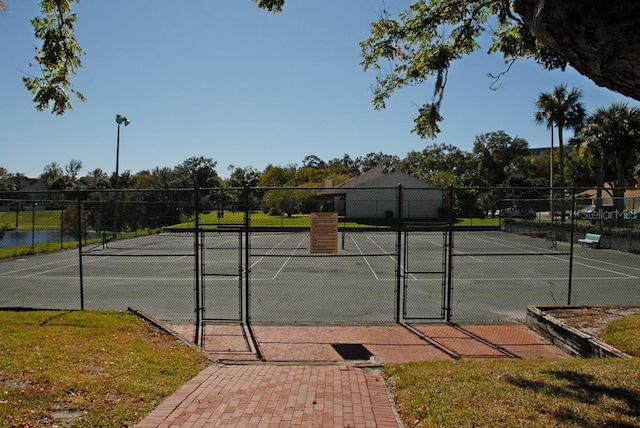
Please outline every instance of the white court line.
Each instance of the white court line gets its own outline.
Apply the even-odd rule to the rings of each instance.
[[[75,260],[75,265],[78,262],[77,253],[75,258],[71,257],[73,258],[64,259],[53,262],[39,264],[35,266],[31,266],[6,272],[2,272],[1,271],[0,276],[4,276],[6,274],[11,274],[34,269],[46,266],[58,264],[64,262],[68,262],[72,260]],[[69,266],[73,266],[71,265],[66,265]]]
[[[275,274],[271,280],[275,280],[291,259],[291,257],[288,257],[283,263],[282,265]],[[299,249],[306,239],[306,237],[303,237],[298,244],[291,254],[293,255]]]
[[[465,239],[472,239],[477,241],[491,243],[500,246],[504,248],[515,249],[526,252],[533,253],[536,251],[542,250],[538,247],[523,243],[513,243],[513,245],[506,244],[501,240],[497,238],[483,237],[485,238],[479,238],[471,236],[466,236]],[[574,258],[574,265],[578,265],[618,275],[622,278],[635,279],[639,277],[614,270],[594,266],[590,264],[576,262]],[[640,269],[632,268],[614,263],[591,259],[592,261],[605,264],[610,264],[617,267],[638,270]],[[569,260],[566,260],[558,256],[555,256],[551,254],[546,254],[544,257],[568,263]],[[518,260],[518,263],[524,263],[525,261]],[[511,263],[513,261],[503,261]],[[597,278],[601,280],[606,278]],[[573,277],[573,279],[579,279],[574,277]],[[539,278],[543,280],[545,278]]]
[[[574,260],[574,267],[576,265],[585,267],[610,273],[619,275],[619,277],[634,279],[640,278],[638,276],[624,273],[618,271],[595,266],[589,264],[578,262]],[[543,257],[554,260],[564,263],[569,263],[569,259],[564,259],[557,256],[548,255],[544,255]],[[493,261],[490,263],[499,264],[511,264],[515,261],[511,260],[499,260],[497,261]],[[541,261],[531,260],[519,260],[516,262],[520,264],[533,263],[538,263]],[[598,277],[597,279],[602,279]],[[574,279],[577,277],[573,277]]]
[[[538,277],[522,278],[524,277],[494,278],[487,278],[484,277],[480,278],[455,278],[454,282],[463,282],[476,281],[480,282],[489,281],[509,281],[511,282],[519,280],[534,281],[566,281],[569,277],[550,277],[546,278]],[[608,281],[620,280],[622,281],[630,279],[635,279],[635,277],[630,277],[632,278],[618,276],[614,277],[577,277],[573,276],[572,280],[594,281],[595,280],[610,280]]]
[[[477,257],[469,255],[464,255],[465,254],[461,251],[455,250],[455,247],[454,249],[454,254],[457,253],[459,254],[457,255],[463,255],[468,258],[471,259],[472,259],[480,263],[485,263],[485,260],[483,260]]]
[[[573,261],[574,265],[577,265],[606,272],[620,275],[625,277],[635,279],[639,277],[637,276],[628,274],[600,267],[594,266],[589,264],[578,262],[577,263],[575,260]],[[549,256],[547,257],[551,258],[555,258],[557,257]],[[562,261],[568,262],[568,260],[564,260]],[[557,258],[557,259],[562,260],[562,259]]]
[[[77,266],[77,262],[73,264],[68,264],[64,266],[60,266],[56,268],[49,269],[35,273],[24,276],[24,278],[31,278],[36,277],[49,272],[57,271]],[[180,256],[170,260],[167,257],[163,258],[163,263],[175,263],[182,259],[189,257],[190,259],[194,258],[191,256]],[[86,264],[90,264],[91,262],[83,260],[83,266]],[[104,256],[103,259],[108,258],[112,258],[115,256]],[[96,258],[93,262],[99,262]]]
[[[366,256],[363,256],[363,258],[365,262],[374,276],[374,277],[376,280],[380,280],[378,276],[372,267],[368,260]],[[355,240],[351,237],[352,242],[354,243],[356,247],[360,252],[362,255],[363,253],[363,252]]]
[[[370,235],[366,235],[367,239],[368,239],[383,252],[387,251],[377,243]],[[390,255],[387,256],[395,263],[396,261],[397,263],[397,260],[394,256]],[[409,276],[413,279],[417,279],[414,275],[410,273]],[[378,276],[374,274],[376,276],[376,280],[381,280]],[[354,243],[359,250],[360,250],[359,246],[354,242]],[[364,258],[368,265],[369,264],[365,256]],[[404,270],[404,265],[400,265]],[[368,266],[373,270],[370,265]]]
[[[589,258],[581,256],[575,256],[574,254],[574,259],[579,258],[585,260],[613,266],[637,271],[640,271],[640,267],[635,267],[624,265],[612,262],[604,261],[596,259]],[[591,265],[586,265],[589,266]]]
[[[471,237],[474,239],[482,241],[489,241],[507,248],[523,248],[522,251],[535,252],[532,250],[528,250],[522,247],[533,248],[539,250],[539,248],[534,246],[522,243],[516,246],[506,245],[496,238],[488,238],[482,239]],[[615,274],[632,279],[639,278],[636,276],[617,271],[600,267],[598,267],[588,264],[577,262],[575,260],[575,254],[574,257],[574,265],[578,265]],[[585,259],[604,264],[609,264],[621,268],[626,268],[636,270],[640,270],[640,268],[634,268],[609,262],[602,261],[595,259],[591,259],[583,258]],[[569,261],[548,253],[545,257],[565,262]]]
[[[255,266],[263,260],[265,256],[276,250],[280,245],[289,239],[289,236],[286,236],[281,240],[263,256],[258,259],[249,266],[249,270]],[[275,279],[287,264],[291,257],[289,257],[278,270],[272,279]],[[298,243],[297,247],[293,251],[294,253],[302,244],[307,237],[303,237],[301,241]],[[233,279],[235,280],[239,279],[239,276],[236,275]],[[257,279],[252,277],[252,281]]]
[[[77,252],[75,257],[66,258],[51,262],[38,264],[5,272],[0,272],[0,277],[11,278],[32,278],[43,275],[43,274],[71,268],[78,266]],[[20,277],[14,277],[9,275],[21,272],[34,270],[51,265],[59,265],[53,268],[43,270]],[[108,256],[104,256],[87,260],[85,255],[83,257],[83,265],[102,262],[101,260],[117,257],[117,256],[110,255]],[[187,257],[191,258],[191,256],[180,256],[172,260],[169,262],[173,263]],[[130,254],[136,250],[127,250],[118,254]],[[164,261],[169,260],[165,258]]]
[[[500,246],[504,248],[515,249],[531,253],[542,250],[542,248],[527,244],[515,242],[508,244],[502,240],[498,238],[491,238],[487,236],[483,238],[474,237],[472,236],[464,235],[464,239],[469,239],[479,241],[483,243],[491,243]],[[562,253],[558,251],[559,254]]]

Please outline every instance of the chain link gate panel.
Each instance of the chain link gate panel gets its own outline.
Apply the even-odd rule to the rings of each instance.
[[[242,294],[244,274],[243,255],[244,249],[242,228],[232,230],[218,231],[200,231],[201,240],[200,275],[200,285],[202,304],[202,322],[242,322]]]
[[[449,259],[449,228],[445,225],[430,225],[405,223],[403,227],[402,308],[402,319],[407,322],[448,321],[450,314],[449,300],[450,292],[448,285],[449,271],[448,267]]]
[[[290,325],[346,325],[395,323],[395,267],[396,253],[393,233],[369,231],[341,231],[340,246],[336,254],[312,254],[310,248],[310,230],[305,228],[295,230],[281,231],[262,231],[252,230],[250,234],[249,254],[250,282],[250,321],[257,324]]]

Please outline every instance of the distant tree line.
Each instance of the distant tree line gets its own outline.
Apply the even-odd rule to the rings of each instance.
[[[624,210],[624,188],[636,186],[640,175],[640,109],[619,102],[589,115],[580,101],[582,95],[579,90],[560,85],[548,93],[541,93],[535,102],[536,110],[533,119],[550,130],[551,144],[548,150],[530,150],[527,140],[509,135],[502,131],[485,133],[476,137],[471,152],[464,151],[454,145],[442,143],[428,145],[419,151],[410,151],[404,158],[379,152],[353,158],[348,154],[327,161],[311,153],[298,164],[281,166],[270,164],[262,171],[250,166],[241,167],[228,165],[228,178],[219,176],[216,160],[202,156],[189,158],[173,168],[159,167],[134,173],[126,171],[116,177],[97,168],[81,178],[82,161],[72,159],[63,168],[56,161],[45,166],[39,180],[49,191],[107,189],[112,191],[90,194],[102,208],[94,213],[91,223],[103,230],[108,229],[107,222],[114,217],[129,219],[127,223],[116,227],[157,227],[177,222],[183,216],[192,214],[194,207],[185,192],[169,192],[176,189],[199,189],[198,200],[221,209],[230,204],[240,210],[247,204],[260,207],[266,212],[291,214],[302,209],[302,204],[319,188],[341,184],[380,165],[388,172],[402,171],[436,187],[444,188],[452,186],[460,192],[455,200],[474,199],[473,206],[455,207],[461,213],[468,215],[494,210],[499,199],[546,199],[548,195],[543,188],[558,188],[556,197],[566,197],[571,189],[582,191],[589,188],[597,188],[596,206],[602,204],[603,192],[608,192],[620,212]],[[13,174],[0,166],[0,191],[26,191],[33,181],[19,173]],[[565,145],[563,133],[567,129],[573,130],[573,137]],[[114,201],[118,198],[119,204],[105,204],[105,193]],[[247,195],[245,187],[258,188]],[[125,192],[128,190],[147,190],[147,192]],[[145,202],[138,205],[126,202]],[[16,204],[16,212],[23,208]]]

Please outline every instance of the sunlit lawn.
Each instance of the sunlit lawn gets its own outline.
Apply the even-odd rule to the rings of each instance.
[[[31,210],[19,211],[18,216],[18,225],[16,229],[16,216],[15,212],[0,211],[0,229],[32,230],[34,228],[37,230],[60,230],[63,221],[62,218],[61,210],[37,210],[33,212]]]
[[[267,213],[257,212],[250,212],[250,225],[253,227],[310,227],[310,215],[306,214],[298,214],[290,216],[284,215],[272,215]],[[204,227],[211,227],[235,225],[244,225],[245,219],[244,212],[240,212],[224,211],[224,216],[218,217],[217,210],[213,212],[202,214],[200,218],[200,224]],[[494,226],[500,226],[500,218],[460,218],[453,224],[456,226],[475,226],[479,227]],[[339,227],[350,228],[368,228],[372,227],[387,228],[391,226],[376,224],[375,220],[369,223],[356,222],[352,221],[343,221],[339,220]],[[171,227],[178,228],[189,228],[194,227],[194,222],[191,218],[189,221],[181,223]]]
[[[390,365],[384,368],[384,373],[392,387],[402,419],[407,427],[603,427],[607,426],[626,427],[640,427],[640,325],[640,315],[632,315],[614,321],[607,326],[605,341],[635,357],[631,359],[574,359],[570,358],[555,360],[478,360],[451,361]]]
[[[120,427],[133,426],[180,386],[206,366],[206,360],[198,351],[131,314],[114,312],[44,311],[5,312],[0,312],[0,427],[68,426],[73,427]],[[383,369],[406,427],[561,427],[640,426],[640,364],[638,358],[585,360],[567,358],[556,360],[516,360],[508,359],[458,360],[389,365]],[[639,317],[618,320],[611,330],[618,342],[637,350]]]
[[[640,359],[624,359],[579,360],[567,359],[546,361],[536,360],[466,360],[394,365],[385,367],[384,372],[393,390],[402,419],[407,427],[601,427],[609,426],[624,427],[638,427],[640,408]]]
[[[206,360],[201,353],[135,316],[129,313],[64,311],[0,312],[0,427],[123,427],[132,426],[144,417],[165,398],[205,367]]]

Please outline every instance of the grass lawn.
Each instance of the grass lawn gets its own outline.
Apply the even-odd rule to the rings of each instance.
[[[251,226],[256,227],[301,227],[306,228],[310,227],[310,216],[306,214],[302,215],[285,216],[272,215],[260,212],[252,212],[250,216]],[[244,224],[244,212],[239,212],[225,211],[224,217],[218,219],[217,210],[213,212],[202,214],[200,218],[200,222],[203,227],[234,224],[239,225]],[[500,218],[460,218],[455,224],[455,226],[500,226]],[[339,227],[354,228],[377,227],[374,223],[370,224],[364,223],[339,221]],[[193,227],[193,220],[172,226],[172,228],[189,228]],[[391,228],[387,225],[377,225],[381,228]]]
[[[129,313],[81,311],[46,311],[14,312],[0,312],[0,427],[131,427],[145,416],[163,400],[205,367],[206,360],[201,353]]]
[[[143,418],[164,399],[206,366],[206,359],[197,351],[131,314],[115,312],[82,311],[0,311],[0,427],[130,427]],[[636,357],[631,359],[498,360],[494,359],[446,361],[389,365],[383,369],[406,427],[592,427],[609,426],[640,427],[640,360]],[[629,316],[609,325],[614,340],[638,351],[640,316]]]
[[[406,427],[600,427],[608,426],[625,427],[640,427],[640,322],[640,315],[631,315],[612,322],[607,326],[606,342],[635,357],[631,359],[577,359],[543,360],[467,360],[389,365],[384,368],[384,374],[394,393],[399,411]]]
[[[476,427],[640,427],[640,378],[638,374],[640,363],[637,358],[627,360],[617,359],[583,360],[567,359],[549,361],[527,360],[469,360],[397,365],[384,367],[384,373],[393,388],[399,410],[406,427]]]
[[[38,210],[33,212],[29,209],[18,212],[18,225],[17,230],[32,230],[35,224],[35,229],[40,230],[53,230],[60,229],[62,223],[61,214],[61,210]],[[15,212],[4,212],[0,212],[0,229],[6,228],[13,229],[16,225],[16,217]]]
[[[310,227],[310,215],[294,215],[290,216],[282,215],[273,215],[261,212],[250,212],[250,222],[252,227],[297,227],[306,228]],[[219,225],[244,225],[244,212],[239,212],[225,211],[223,218],[218,218],[217,211],[207,213],[203,213],[200,218],[200,223],[202,227],[216,227]],[[373,225],[353,222],[346,222],[340,221],[338,226],[352,228],[371,227]],[[193,220],[171,226],[171,228],[192,228],[194,225]]]

